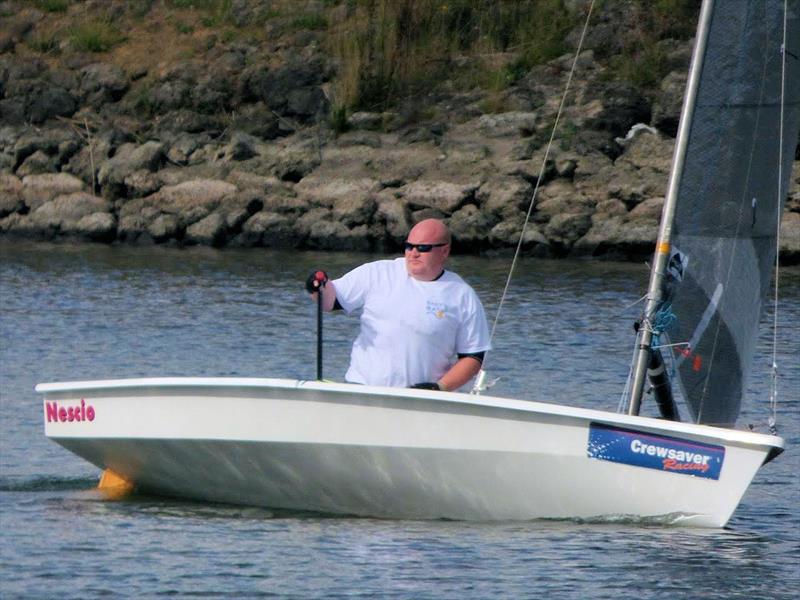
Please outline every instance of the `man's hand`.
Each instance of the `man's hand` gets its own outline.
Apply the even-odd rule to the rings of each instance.
[[[438,383],[434,382],[424,382],[420,383],[414,384],[408,387],[414,389],[419,389],[434,390],[441,391],[441,387]]]
[[[305,289],[311,294],[317,293],[328,281],[328,276],[326,272],[321,270],[318,270],[311,273],[307,279],[305,285]]]

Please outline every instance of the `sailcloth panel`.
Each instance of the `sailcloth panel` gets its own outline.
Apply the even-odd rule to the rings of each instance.
[[[788,1],[787,66],[783,148],[779,148],[784,0],[720,0],[715,3],[690,132],[683,175],[679,183],[670,266],[667,295],[677,319],[669,331],[671,342],[690,342],[690,346],[677,346],[673,349],[681,390],[694,422],[733,427],[738,416],[753,357],[763,302],[768,292],[775,257],[776,231],[788,185],[800,124],[800,0]]]

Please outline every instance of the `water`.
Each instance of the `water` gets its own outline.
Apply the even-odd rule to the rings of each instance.
[[[761,470],[726,530],[694,530],[621,523],[533,522],[485,523],[401,521],[339,518],[135,496],[119,503],[104,501],[95,492],[98,470],[44,438],[41,401],[32,389],[37,382],[143,376],[266,376],[310,378],[315,377],[315,307],[301,291],[307,273],[320,266],[335,276],[367,259],[364,255],[197,249],[189,250],[1,243],[0,258],[0,598],[120,596],[458,598],[796,598],[800,580],[799,462],[796,449],[800,440],[800,372],[797,324],[800,320],[800,269],[782,271],[779,362],[781,402],[777,421],[788,451]],[[616,411],[632,350],[631,323],[639,311],[633,304],[646,289],[647,268],[639,264],[523,260],[519,264],[487,364],[497,383],[491,393]],[[510,260],[456,257],[452,267],[474,285],[493,320]],[[741,422],[765,431],[772,334],[765,329]],[[342,378],[358,321],[336,314],[325,318],[325,376]],[[649,403],[642,412],[656,414]]]

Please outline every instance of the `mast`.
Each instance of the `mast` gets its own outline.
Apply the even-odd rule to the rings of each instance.
[[[647,300],[642,324],[637,335],[638,342],[634,359],[628,411],[629,415],[639,415],[646,374],[652,351],[653,330],[651,325],[662,300],[664,272],[670,255],[673,223],[677,203],[679,186],[682,176],[699,83],[702,70],[711,18],[714,6],[714,0],[703,0],[699,20],[694,50],[682,110],[666,197],[663,208],[656,248],[647,295]]]

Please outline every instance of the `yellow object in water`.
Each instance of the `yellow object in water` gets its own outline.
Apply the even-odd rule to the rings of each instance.
[[[103,471],[98,484],[98,489],[107,500],[119,500],[131,494],[135,486],[132,482],[120,475],[109,469]]]

